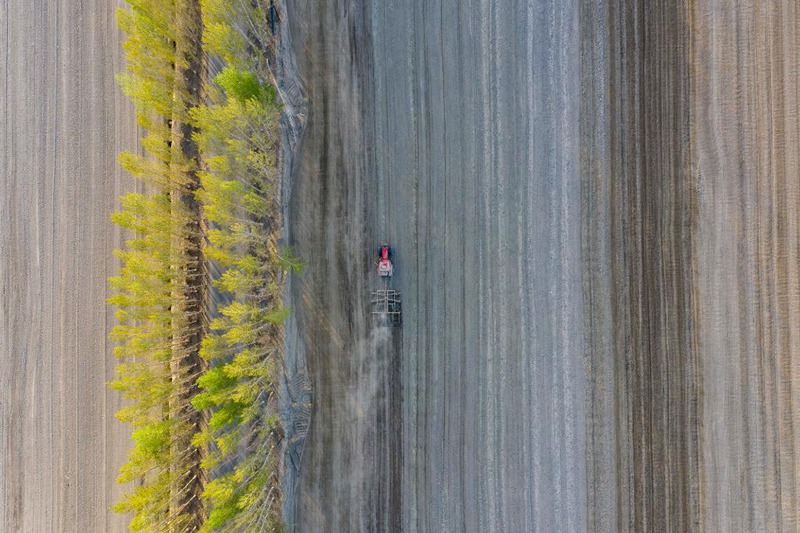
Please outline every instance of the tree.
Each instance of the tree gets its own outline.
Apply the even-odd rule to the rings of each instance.
[[[113,221],[137,235],[117,255],[124,262],[119,275],[109,281],[115,293],[109,302],[117,306],[119,323],[111,337],[120,343],[115,353],[122,358],[113,386],[130,401],[117,415],[134,427],[134,447],[120,474],[120,482],[136,480],[141,484],[115,507],[118,511],[133,512],[132,530],[173,531],[199,530],[206,517],[201,497],[207,476],[201,466],[204,451],[191,445],[192,435],[205,426],[205,413],[192,407],[191,400],[197,391],[196,380],[206,367],[198,352],[207,327],[206,274],[202,244],[204,239],[201,206],[196,196],[199,185],[200,154],[194,138],[195,129],[189,120],[190,110],[201,102],[205,68],[202,47],[202,17],[198,0],[129,0],[130,10],[119,10],[119,26],[129,35],[125,43],[128,71],[118,78],[124,91],[136,105],[138,122],[146,131],[142,142],[146,155],[123,153],[120,158],[123,167],[147,184],[150,195],[126,195]]]
[[[130,10],[119,11],[120,26],[126,32],[127,72],[118,78],[123,89],[136,105],[138,124],[146,131],[141,142],[146,154],[122,153],[121,166],[145,183],[148,193],[124,195],[113,221],[134,235],[116,254],[123,263],[119,274],[110,280],[119,323],[112,332],[120,362],[112,385],[129,401],[117,416],[132,425],[134,446],[118,480],[139,483],[114,509],[134,514],[130,529],[154,531],[280,530],[279,450],[283,436],[274,400],[282,363],[282,324],[288,313],[281,303],[285,270],[302,266],[297,259],[277,246],[280,223],[277,161],[279,110],[270,67],[274,50],[261,3],[248,0],[129,0]],[[214,284],[229,297],[210,324],[206,266],[210,259],[223,269]],[[207,53],[221,59],[226,65],[210,82],[205,74]]]

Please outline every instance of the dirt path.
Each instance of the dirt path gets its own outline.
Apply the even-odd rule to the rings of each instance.
[[[137,136],[132,109],[112,79],[123,67],[120,39],[115,22],[115,10],[122,2],[87,1],[0,3],[0,146],[2,150],[0,228],[0,441],[3,447],[0,468],[0,531],[125,531],[128,520],[107,511],[120,493],[114,479],[128,447],[127,430],[112,417],[118,406],[118,397],[104,386],[113,377],[114,358],[106,336],[114,320],[105,303],[107,278],[118,269],[111,251],[121,244],[121,236],[109,221],[118,194],[131,189],[132,181],[119,170],[115,155],[122,149],[135,148]]]

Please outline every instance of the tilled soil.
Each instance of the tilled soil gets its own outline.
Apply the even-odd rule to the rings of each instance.
[[[66,1],[0,2],[0,148],[2,155],[0,170],[0,332],[0,532],[99,532],[126,531],[129,518],[112,513],[108,508],[118,500],[120,489],[114,481],[129,446],[128,429],[113,417],[121,400],[105,386],[113,377],[114,358],[107,335],[115,319],[106,304],[107,278],[119,269],[111,251],[122,244],[122,235],[109,221],[118,195],[133,189],[132,180],[118,168],[117,152],[137,147],[137,133],[132,108],[115,84],[114,75],[124,68],[115,11],[123,2],[91,0],[84,2]]]
[[[295,287],[299,346],[308,362],[314,393],[312,423],[301,460],[297,487],[288,491],[287,519],[301,531],[797,531],[798,496],[798,341],[798,6],[792,2],[510,2],[465,1],[327,2],[304,0],[287,8],[295,53],[309,101],[307,130],[293,171],[289,237],[309,265]],[[381,239],[395,245],[398,269],[392,284],[403,293],[404,327],[383,338],[369,326],[368,292],[377,282],[370,263]]]
[[[585,528],[585,407],[582,280],[581,256],[580,105],[580,45],[577,2],[556,7],[407,1],[389,4],[298,3],[289,7],[296,53],[308,88],[309,120],[293,187],[290,235],[299,253],[310,261],[295,299],[301,316],[300,329],[314,383],[314,412],[295,501],[286,517],[301,530],[530,530],[559,522],[569,531]],[[391,284],[403,293],[403,328],[395,331],[386,349],[375,347],[366,312],[369,288],[374,288],[373,257],[383,238],[395,246],[397,271]]]
[[[700,524],[706,531],[798,531],[800,527],[800,356],[800,287],[799,268],[800,176],[799,68],[800,64],[800,6],[794,1],[728,3],[708,0],[697,7],[692,27],[694,49],[691,58],[691,150],[696,193],[696,222],[692,236],[694,280],[697,302],[694,309],[699,379],[701,432],[698,449],[701,489]]]

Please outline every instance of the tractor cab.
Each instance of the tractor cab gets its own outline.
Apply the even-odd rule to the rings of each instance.
[[[390,246],[388,244],[384,244],[380,247],[379,254],[379,258],[377,270],[380,277],[387,278],[392,276],[394,267],[391,259],[392,253]]]

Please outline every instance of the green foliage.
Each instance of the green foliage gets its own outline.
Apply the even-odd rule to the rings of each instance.
[[[238,70],[250,72],[266,83],[269,71],[268,58],[274,47],[267,16],[268,2],[245,0],[201,0],[205,27],[204,38],[204,46],[207,52],[221,59],[225,64]]]
[[[252,73],[245,71],[240,71],[231,66],[226,66],[221,73],[216,76],[214,80],[225,92],[228,97],[236,100],[241,103],[250,100],[261,100],[265,92],[264,89]]]
[[[175,0],[129,0],[130,9],[119,9],[117,13],[119,26],[128,37],[123,46],[126,52],[128,72],[117,77],[124,92],[134,103],[143,126],[152,131],[150,114],[166,119],[172,115],[175,74],[174,65],[176,61],[174,47],[175,37]]]
[[[172,228],[169,204],[164,195],[131,194],[121,198],[122,210],[112,216],[113,221],[136,236],[127,242],[126,249],[115,252],[123,263],[119,275],[110,279],[110,286],[115,293],[109,298],[109,303],[116,306],[119,323],[112,329],[111,338],[119,343],[114,352],[123,360],[116,368],[116,378],[110,385],[120,391],[128,402],[117,414],[118,419],[132,424],[134,445],[127,462],[120,470],[119,483],[125,483],[137,480],[142,482],[115,507],[117,511],[134,513],[131,530],[141,530],[164,519],[168,513],[167,498],[164,494],[170,484],[168,443],[171,429],[162,416],[171,392],[169,362],[172,353],[171,292],[170,250],[163,245],[169,242]]]
[[[158,470],[154,469],[143,476],[145,481],[132,491],[124,495],[122,500],[111,508],[115,511],[121,513],[134,513],[130,526],[131,531],[151,530],[153,525],[163,524],[167,512],[165,499],[169,489],[170,479],[169,470]]]
[[[110,385],[123,393],[123,397],[131,401],[118,414],[118,418],[132,424],[134,428],[145,428],[149,424],[159,420],[160,409],[168,395],[168,363],[171,353],[171,326],[170,299],[171,270],[169,266],[169,250],[164,250],[163,241],[168,241],[171,230],[169,201],[164,194],[148,195],[132,193],[120,198],[122,210],[112,215],[114,223],[136,235],[127,244],[126,249],[115,251],[122,264],[119,275],[108,280],[114,293],[107,301],[118,308],[116,315],[119,322],[112,330],[111,339],[119,342],[114,353],[123,360],[116,368],[116,378]],[[130,462],[136,463],[133,451]]]
[[[181,16],[176,0],[128,0],[130,8],[118,10],[119,26],[128,37],[124,44],[127,60],[127,72],[117,77],[123,91],[135,104],[138,124],[146,131],[141,142],[146,154],[120,153],[121,166],[147,186],[148,194],[131,193],[120,197],[120,210],[112,215],[112,221],[132,235],[124,249],[114,252],[121,262],[119,274],[109,279],[112,295],[107,301],[116,308],[117,325],[112,329],[111,339],[117,342],[115,353],[120,359],[111,387],[121,392],[126,403],[116,416],[133,427],[133,446],[118,478],[120,483],[138,482],[113,509],[132,514],[131,530],[158,531],[180,526],[182,511],[170,516],[170,496],[179,492],[184,484],[186,459],[171,453],[170,446],[180,437],[190,435],[194,430],[174,412],[179,412],[172,403],[179,388],[186,386],[169,365],[180,355],[175,349],[176,323],[173,308],[180,292],[175,290],[180,278],[176,277],[182,270],[198,267],[187,254],[178,252],[172,244],[187,236],[191,214],[174,202],[175,191],[185,184],[179,173],[186,171],[186,163],[172,143],[174,120],[188,116],[190,100],[176,69],[185,62],[175,51],[180,38],[178,23]]]
[[[196,437],[196,442],[213,442],[215,452],[209,456],[206,466],[216,473],[203,494],[211,511],[204,530],[247,530],[280,531],[280,497],[277,469],[280,428],[275,405],[276,391],[281,365],[281,325],[289,313],[282,305],[283,279],[288,266],[277,245],[279,227],[277,151],[279,111],[267,72],[258,69],[264,63],[246,52],[253,38],[235,31],[232,16],[245,20],[254,13],[250,5],[236,0],[204,0],[207,47],[228,63],[209,91],[216,103],[191,111],[198,130],[197,141],[206,157],[207,169],[201,176],[203,186],[199,194],[212,227],[208,232],[207,256],[218,262],[224,271],[215,282],[218,288],[232,297],[229,303],[220,307],[200,352],[213,366],[197,381],[202,390],[194,399],[194,407],[212,410],[207,429]]]
[[[119,475],[120,483],[138,482],[113,509],[132,514],[131,530],[157,531],[180,528],[180,517],[169,515],[169,498],[176,488],[175,465],[180,466],[186,452],[175,453],[174,441],[192,431],[191,446],[210,450],[201,463],[211,479],[202,495],[210,512],[202,530],[280,531],[280,494],[277,474],[281,429],[275,403],[281,364],[282,324],[290,312],[281,304],[285,272],[303,267],[290,250],[278,248],[279,221],[277,152],[280,109],[270,73],[271,41],[263,3],[246,0],[202,0],[205,52],[222,60],[226,66],[206,88],[210,105],[192,107],[177,72],[187,60],[175,53],[180,37],[178,0],[128,0],[131,9],[118,11],[119,26],[126,34],[127,72],[117,77],[123,90],[136,106],[138,124],[146,131],[141,141],[146,155],[122,152],[119,163],[147,186],[148,194],[129,194],[120,198],[121,209],[111,219],[133,236],[116,255],[122,263],[119,274],[109,280],[118,322],[110,337],[119,343],[114,352],[120,359],[112,386],[128,401],[116,416],[133,427],[133,447]],[[172,124],[175,120],[191,122],[204,164],[196,197],[202,203],[207,237],[206,258],[218,263],[223,272],[214,283],[230,297],[211,323],[212,331],[202,337],[200,355],[209,362],[209,369],[195,379],[199,389],[187,409],[210,412],[207,426],[192,428],[180,417],[171,416],[176,386],[174,373],[176,317],[174,306],[182,269],[197,268],[173,244],[182,240],[193,215],[174,201],[176,191],[185,191],[185,176],[193,163],[174,149]]]

